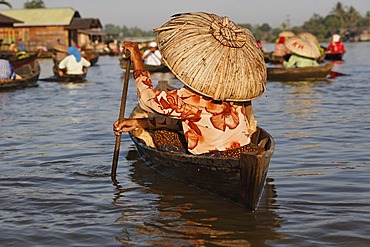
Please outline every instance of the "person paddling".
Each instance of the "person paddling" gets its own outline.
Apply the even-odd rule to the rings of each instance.
[[[251,100],[259,97],[265,90],[266,76],[266,67],[263,56],[251,32],[236,25],[226,17],[222,17],[212,14],[197,12],[177,15],[161,27],[157,29],[159,49],[163,55],[163,59],[170,69],[185,86],[171,91],[163,91],[154,89],[150,74],[144,68],[137,43],[128,42],[123,44],[122,48],[130,52],[130,58],[134,66],[134,75],[140,107],[149,114],[156,113],[158,117],[148,118],[117,120],[113,125],[113,130],[116,135],[139,128],[156,128],[160,126],[170,127],[163,121],[168,117],[177,120],[181,123],[181,130],[186,141],[186,151],[196,155],[217,155],[238,157],[240,153],[251,148],[251,136],[256,130],[257,122],[254,118]],[[193,21],[194,26],[189,24],[187,32],[181,33],[177,31],[180,27],[175,23],[184,23],[188,20]],[[199,37],[190,35],[181,37],[194,31]],[[201,19],[205,20],[199,24],[195,22]],[[224,59],[215,59],[214,55]],[[194,67],[194,63],[198,66],[198,70]],[[168,128],[160,130],[164,133]],[[191,52],[192,46],[196,51]],[[180,61],[184,63],[176,66]],[[167,36],[172,36],[171,41]],[[172,135],[172,131],[167,135]],[[181,140],[180,136],[177,140]]]

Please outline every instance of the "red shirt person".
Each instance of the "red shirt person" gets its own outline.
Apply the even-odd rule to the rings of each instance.
[[[340,40],[340,35],[336,34],[335,33],[332,37],[332,41],[329,45],[326,50],[326,53],[333,54],[342,54],[346,52],[344,45]]]

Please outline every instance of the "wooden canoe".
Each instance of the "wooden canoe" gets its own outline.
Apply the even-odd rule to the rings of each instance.
[[[49,77],[40,79],[40,81],[49,82],[67,83],[82,83],[87,81],[86,78],[86,73],[79,75],[64,75],[62,76],[56,75]]]
[[[252,142],[264,147],[267,151],[251,153],[243,153],[240,159],[219,157],[198,156],[190,154],[160,151],[154,148],[148,146],[142,142],[130,131],[130,136],[143,160],[151,167],[160,173],[168,177],[182,181],[190,185],[217,195],[230,200],[241,205],[250,211],[254,211],[257,207],[259,201],[265,184],[270,160],[273,154],[275,148],[275,144],[271,135],[259,127],[252,137]]]
[[[23,78],[21,79],[2,81],[0,83],[0,91],[9,91],[30,87],[37,87],[38,85],[37,81],[38,81],[41,69],[38,61],[36,60],[34,61],[26,64],[17,68],[15,68],[15,73],[21,76]]]
[[[165,73],[170,72],[169,68],[165,65],[163,64],[158,66],[154,65],[152,65],[144,64],[144,70],[149,71],[151,73]],[[119,62],[122,69],[124,70],[126,69],[126,65],[127,61],[125,58],[119,58]],[[133,64],[131,67],[132,71],[133,69]]]
[[[38,53],[32,52],[34,53],[24,53],[25,55],[20,56],[20,54],[19,53],[9,52],[1,52],[0,57],[0,58],[8,60],[13,65],[14,69],[20,68],[21,67],[27,64],[30,64],[34,62],[38,57]]]
[[[59,76],[59,66],[58,66],[60,61],[57,60],[55,56],[53,58],[54,67],[53,65],[53,70],[54,76],[47,78],[40,79],[41,81],[50,82],[73,82],[78,83],[85,82],[88,69],[89,68],[85,68],[83,69],[84,73],[82,74],[76,75],[72,75],[64,74],[63,76]]]
[[[90,62],[91,66],[93,66],[98,62],[99,58],[99,53],[95,52],[84,52],[80,54],[84,57],[84,58]]]
[[[329,74],[333,67],[333,63],[328,63],[323,66],[312,67],[294,68],[272,67],[267,67],[267,80],[270,81],[315,81],[326,80]]]
[[[326,55],[325,53],[325,60],[328,60],[341,61],[343,58],[344,53],[334,54],[327,53]]]

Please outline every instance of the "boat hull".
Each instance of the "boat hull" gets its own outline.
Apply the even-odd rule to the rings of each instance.
[[[165,65],[164,64],[160,65],[152,65],[144,64],[144,70],[148,71],[152,73],[165,73],[170,72],[169,68]],[[119,61],[121,67],[124,71],[126,69],[126,65],[127,61],[126,59],[120,58]],[[133,66],[131,63],[131,70],[133,70]]]
[[[22,78],[23,79],[12,80],[0,82],[0,91],[9,91],[30,87],[37,87],[38,85],[37,81],[38,81],[41,69],[38,61],[34,60],[33,62],[27,63],[19,67],[15,68],[15,73],[21,76]]]
[[[325,55],[325,59],[328,60],[340,61],[343,60],[343,55],[344,55],[343,53],[335,54],[329,54],[329,53]]]
[[[292,68],[277,68],[267,67],[267,80],[270,81],[315,81],[326,80],[329,74],[333,67],[333,63],[329,63],[323,66],[314,67]]]
[[[253,138],[257,143],[264,139],[266,151],[255,153],[243,153],[240,159],[219,157],[199,156],[188,154],[168,152],[164,152],[147,146],[130,133],[130,135],[140,155],[148,165],[156,170],[160,173],[171,178],[180,180],[192,186],[202,189],[239,204],[253,212],[256,208],[264,187],[270,161],[274,151],[275,144],[271,135],[259,127]]]

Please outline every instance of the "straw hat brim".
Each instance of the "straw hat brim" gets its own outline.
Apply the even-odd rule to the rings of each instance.
[[[291,31],[283,31],[281,32],[280,32],[278,36],[281,37],[285,37],[288,38],[293,37],[296,35]]]
[[[176,77],[183,83],[195,91],[205,96],[210,97],[215,100],[236,101],[247,101],[258,98],[264,92],[267,74],[263,55],[250,31],[239,27],[232,22],[226,17],[222,18],[214,14],[210,14],[202,12],[178,14],[169,21],[156,30],[158,47],[166,64]]]
[[[316,36],[311,33],[307,32],[303,32],[303,33],[298,34],[298,36],[304,39],[310,40],[314,42],[315,44],[319,44],[319,42]]]
[[[290,50],[291,52],[304,57],[313,58],[319,58],[321,55],[319,50],[317,44],[310,40],[304,39],[298,36],[295,36],[285,41],[285,44],[286,48]]]
[[[68,51],[68,47],[64,45],[58,44],[57,44],[53,46],[53,49],[59,52],[62,52],[67,53]]]

